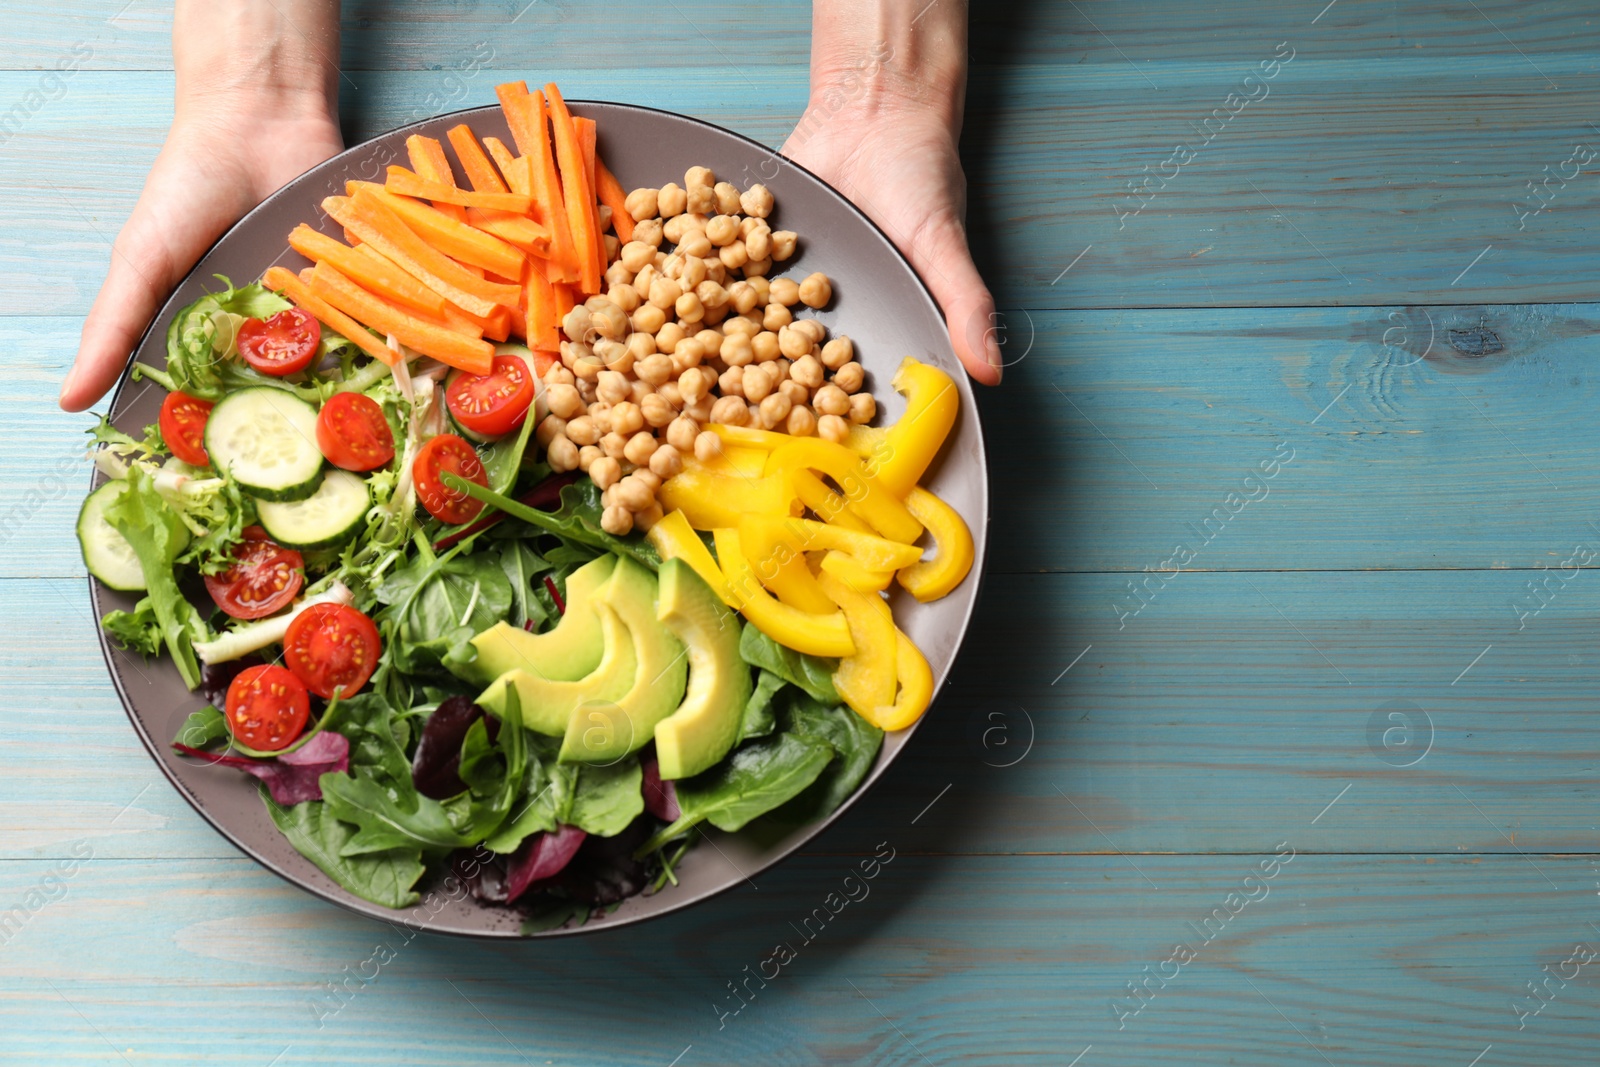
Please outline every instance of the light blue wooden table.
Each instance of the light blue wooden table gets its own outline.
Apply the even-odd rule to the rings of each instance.
[[[496,947],[401,934],[309,898],[243,859],[184,806],[136,742],[99,660],[71,525],[86,472],[50,473],[80,447],[86,422],[52,403],[85,311],[170,116],[169,13],[158,0],[7,0],[0,111],[21,105],[26,121],[0,147],[0,519],[10,526],[0,564],[0,912],[20,906],[27,920],[0,936],[0,1062],[20,1064],[696,1064],[1593,1065],[1600,1031],[1600,647],[1599,297],[1600,31],[1591,5],[1569,2],[1026,0],[978,17],[969,105],[972,231],[1005,313],[1008,384],[984,398],[997,500],[985,602],[953,681],[909,752],[869,799],[801,856],[702,908],[608,936]],[[807,4],[347,1],[342,110],[351,141],[444,109],[489,103],[496,80],[555,77],[570,94],[672,107],[778,144],[804,101]],[[797,928],[880,841],[895,855],[870,890],[807,939]],[[765,985],[749,979],[782,941],[797,955]],[[41,74],[77,47],[89,56],[59,85]],[[737,42],[731,70],[706,38]],[[648,32],[648,49],[618,38],[623,25]],[[1276,56],[1275,78],[1244,80]]]

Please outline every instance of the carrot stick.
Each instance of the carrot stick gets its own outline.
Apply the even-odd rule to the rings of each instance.
[[[469,271],[422,239],[386,204],[363,190],[349,200],[348,216],[361,225],[351,227],[366,241],[448,299],[475,314],[486,316],[491,313],[495,304],[515,305],[520,295],[516,287],[489,282]],[[445,291],[430,282],[430,278],[454,289],[454,293]],[[412,269],[412,265],[419,267],[427,277]]]
[[[289,234],[289,246],[314,262],[325,261],[371,291],[417,311],[442,317],[446,300],[366,245],[353,249],[302,224]]]
[[[548,135],[543,93],[536,91],[526,97],[517,98],[514,103],[518,110],[527,113],[523,120],[532,133],[528,148],[523,154],[528,161],[530,192],[538,204],[544,220],[552,229],[551,259],[559,267],[559,274],[551,280],[579,281],[579,262],[572,230],[564,204],[557,167]]]
[[[392,335],[403,344],[417,351],[474,374],[487,374],[492,368],[493,346],[487,342],[463,336],[418,318],[367,292],[326,263],[319,263],[313,272],[313,291],[335,307],[385,333]]]
[[[565,283],[556,283],[552,282],[552,288],[554,292],[556,320],[558,323],[564,320],[566,316],[579,301],[574,285]]]
[[[515,156],[499,139],[492,137],[484,137],[484,145],[513,191],[531,196],[530,180],[520,164],[528,158]]]
[[[395,213],[415,232],[437,250],[463,263],[483,268],[504,276],[519,277],[527,256],[524,252],[500,239],[454,218],[423,202],[388,192],[385,186],[361,182],[347,182],[347,189],[352,196],[363,193],[377,199]]]
[[[521,214],[527,214],[533,205],[529,196],[512,193],[485,193],[461,190],[441,182],[427,181],[406,168],[392,165],[388,168],[385,186],[390,192],[445,203],[515,212]]]
[[[549,256],[551,237],[550,232],[533,220],[524,216],[473,208],[467,208],[467,224],[529,254],[543,258]]]
[[[346,227],[343,232],[347,244],[354,247],[361,243],[359,238]]]
[[[473,189],[479,192],[492,192],[503,193],[509,191],[499,172],[484,151],[470,127],[463,124],[452,128],[447,135]],[[414,168],[421,174],[420,168]]]
[[[439,276],[411,254],[415,250],[413,244],[427,246],[402,223],[398,224],[404,235],[398,240],[392,240],[376,226],[358,217],[353,200],[348,197],[328,197],[323,200],[323,209],[349,231],[399,266],[427,287],[463,309],[488,315],[498,303],[465,290],[455,283],[463,279],[454,275],[448,280]],[[458,266],[454,269],[471,281],[479,281],[465,269]],[[421,254],[446,258],[430,249]]]
[[[600,285],[599,257],[594,249],[598,240],[593,213],[589,206],[592,196],[586,176],[582,151],[572,116],[554,82],[545,85],[556,157],[561,177],[563,200],[575,250],[581,290],[585,293],[598,293]]]
[[[411,168],[420,178],[453,186],[455,182],[452,169],[439,141],[419,135],[411,135],[406,142]],[[465,209],[457,205],[445,204],[439,206],[439,210],[458,221],[464,221]]]
[[[596,151],[597,130],[593,120],[575,116],[574,124],[584,165],[585,183],[584,203],[590,215],[595,242],[593,251],[597,292],[601,287],[607,259],[604,230],[600,223],[599,204],[597,192]]]
[[[530,348],[547,351],[559,351],[558,325],[560,318],[556,313],[556,301],[547,272],[547,264],[537,261],[530,261],[526,283],[526,339]]]
[[[616,177],[612,174],[601,159],[597,156],[595,162],[598,198],[600,202],[611,208],[613,229],[619,241],[625,244],[632,240],[635,222],[625,206],[626,194]]]
[[[297,306],[311,314],[327,327],[345,337],[373,357],[389,365],[395,362],[395,354],[383,341],[376,337],[366,328],[313,293],[308,285],[286,268],[273,266],[264,273],[261,283],[268,288],[282,293]]]

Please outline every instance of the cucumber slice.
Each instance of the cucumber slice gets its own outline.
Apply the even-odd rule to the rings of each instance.
[[[282,390],[269,387],[251,387],[226,396],[212,410],[205,429],[205,445],[214,466],[221,472],[230,472],[244,490],[263,501],[290,501],[304,499],[316,492],[322,480],[323,458],[316,443],[317,412],[311,405]]]
[[[90,573],[112,590],[131,592],[146,590],[147,586],[140,564],[130,544],[106,519],[105,512],[127,488],[123,481],[109,481],[87,497],[82,505],[76,527],[84,561]],[[183,543],[187,545],[188,537],[186,528],[182,533]]]
[[[302,550],[331,547],[344,543],[363,527],[370,504],[370,494],[365,479],[353,473],[335,469],[328,471],[313,495],[298,501],[260,501],[256,508],[262,525],[275,541],[284,546]]]

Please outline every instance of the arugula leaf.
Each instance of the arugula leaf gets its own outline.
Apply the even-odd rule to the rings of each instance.
[[[837,660],[808,655],[785,647],[750,624],[746,624],[741,635],[740,656],[751,665],[769,671],[797,686],[815,699],[829,705],[839,704],[841,699],[834,686],[831,677],[837,666]]]
[[[213,705],[207,705],[187,716],[175,735],[173,743],[186,745],[193,748],[203,748],[229,735],[223,714]]]
[[[580,766],[576,788],[566,821],[597,837],[612,837],[622,832],[644,809],[642,786],[642,768],[637,758],[632,756],[609,766]]]
[[[814,782],[792,800],[770,814],[780,822],[795,825],[813,822],[828,815],[853,794],[873,766],[883,738],[882,731],[845,706],[829,707],[791,690],[782,712],[784,729],[792,734],[827,741],[838,755]]]
[[[577,786],[579,765],[558,762],[560,740],[531,735],[527,739],[529,751],[523,779],[507,821],[485,841],[485,846],[493,852],[504,854],[514,852],[526,837],[537,832],[552,832],[568,820]]]
[[[336,818],[325,801],[311,801],[285,808],[277,804],[263,784],[261,794],[273,822],[295,848],[339,885],[358,897],[389,908],[405,908],[417,903],[419,896],[411,889],[424,871],[420,848],[402,848],[356,856],[343,856],[342,852],[354,835],[354,831]]]
[[[200,670],[192,647],[195,641],[210,639],[210,632],[199,614],[179,590],[173,568],[178,554],[188,541],[188,531],[174,510],[157,494],[152,477],[141,464],[130,468],[125,489],[107,509],[106,518],[131,545],[141,565],[151,609],[166,645],[188,689],[194,690],[200,682]],[[121,619],[117,625],[127,631]]]
[[[774,704],[774,697],[788,683],[781,677],[766,669],[761,669],[753,692],[745,707],[736,744],[754,737],[769,735],[776,728],[777,720]]]
[[[447,472],[441,478],[447,487],[457,489],[539,529],[571,542],[630,557],[653,571],[659,570],[661,559],[654,547],[641,536],[617,537],[604,531],[601,526],[600,490],[589,479],[584,478],[561,489],[561,507],[553,513],[530,507],[505,495],[467,481]]]
[[[724,761],[701,775],[675,783],[681,818],[652,836],[634,855],[644,855],[654,851],[673,838],[704,821],[726,831],[737,831],[755,818],[794,798],[814,782],[836,755],[830,742],[809,736],[785,733],[745,744]]]

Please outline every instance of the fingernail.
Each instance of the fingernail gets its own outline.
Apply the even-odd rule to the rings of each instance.
[[[68,372],[62,383],[59,396],[64,399],[71,390],[78,374],[78,370],[75,364]]]

